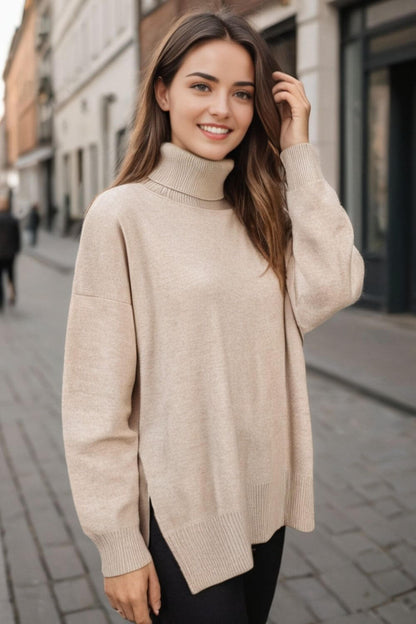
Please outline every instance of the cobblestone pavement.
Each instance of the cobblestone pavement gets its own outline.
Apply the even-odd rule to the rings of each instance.
[[[270,624],[413,624],[416,620],[416,490],[415,419],[316,374],[308,374],[308,380],[313,418],[315,450],[317,530],[307,534],[288,529],[281,578],[270,616]],[[0,318],[0,526],[1,533],[0,568],[0,624],[98,624],[123,621],[108,605],[104,594],[98,554],[94,546],[80,529],[73,505],[64,461],[60,416],[60,396],[65,323],[72,276],[34,258],[22,255],[18,260],[19,298],[17,308],[7,308]]]

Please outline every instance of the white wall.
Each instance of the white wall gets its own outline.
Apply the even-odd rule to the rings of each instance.
[[[94,195],[90,162],[90,145],[98,145],[98,191],[103,190],[111,181],[115,165],[115,139],[117,131],[130,124],[135,105],[137,85],[137,65],[134,24],[134,0],[54,0],[53,40],[54,58],[53,67],[55,90],[55,114],[54,127],[55,145],[56,197],[58,206],[62,211],[65,186],[64,182],[63,159],[65,154],[71,154],[71,216],[81,217]],[[109,104],[109,120],[108,131],[109,147],[107,155],[109,163],[109,176],[104,180],[103,161],[103,98],[111,94],[115,100]],[[80,201],[77,181],[78,149],[84,149],[84,198]]]

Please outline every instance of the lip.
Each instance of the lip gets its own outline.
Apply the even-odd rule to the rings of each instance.
[[[209,123],[205,124],[197,124],[198,127],[205,136],[211,139],[216,140],[223,140],[227,138],[232,132],[232,129],[225,125],[213,123]],[[225,134],[217,134],[211,133],[201,128],[203,127],[200,126],[211,126],[213,127],[227,129],[229,132]]]

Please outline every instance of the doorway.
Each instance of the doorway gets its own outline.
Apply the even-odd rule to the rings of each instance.
[[[387,311],[392,313],[409,312],[416,313],[416,60],[411,60],[375,69],[368,74],[367,105],[366,178],[365,192],[364,255],[366,262],[366,290],[374,302],[378,300]]]

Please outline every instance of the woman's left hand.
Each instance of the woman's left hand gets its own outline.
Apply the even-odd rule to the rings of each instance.
[[[289,74],[279,71],[275,71],[272,75],[277,82],[272,90],[273,96],[281,117],[280,146],[282,150],[295,144],[309,142],[309,136],[308,127],[311,105],[306,96],[303,83]]]

